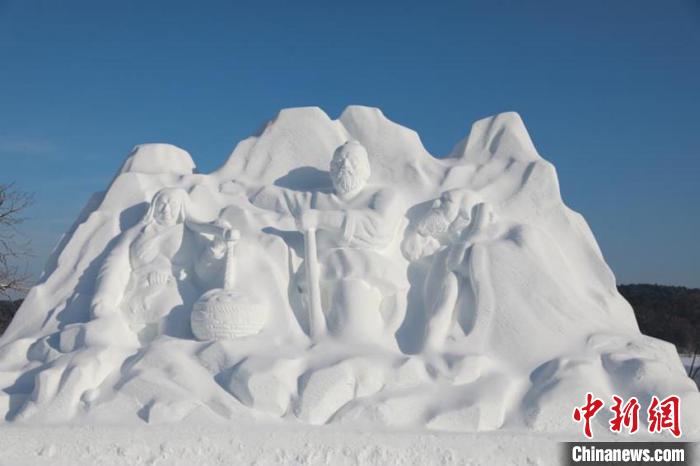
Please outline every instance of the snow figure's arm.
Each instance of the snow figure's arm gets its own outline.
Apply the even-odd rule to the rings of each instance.
[[[381,248],[389,245],[393,239],[397,229],[402,210],[397,197],[393,191],[388,189],[383,189],[376,193],[370,205],[364,209],[351,209],[345,212],[345,218],[342,227],[342,237],[345,242],[352,246]]]
[[[401,248],[403,256],[410,261],[417,261],[438,251],[442,246],[438,240],[431,236],[423,236],[414,231],[407,236],[402,243]]]
[[[210,235],[216,237],[223,237],[223,235],[226,230],[232,228],[224,221],[219,220],[212,222],[201,222],[189,218],[185,220],[185,226],[194,232],[204,235]]]
[[[109,254],[102,265],[98,273],[96,280],[95,290],[90,307],[90,311],[93,318],[105,316],[114,312],[117,308],[122,299],[125,292],[131,275],[130,250],[130,246],[135,236],[134,231],[137,227],[130,231],[126,232]]]
[[[294,191],[276,186],[265,186],[252,194],[249,200],[256,207],[266,210],[289,216],[293,216],[298,212],[309,208],[311,203],[311,193]]]
[[[446,261],[446,266],[448,270],[452,271],[456,270],[465,259],[466,254],[469,249],[474,243],[470,240],[465,240],[463,241],[458,241],[450,246],[449,247],[448,253]]]
[[[200,249],[204,251],[198,257],[196,254],[193,259],[196,263],[197,260],[219,259],[223,258],[226,252],[226,245],[224,240],[227,235],[231,234],[233,228],[231,224],[225,220],[220,218],[213,222],[199,222],[192,220],[188,220],[184,223],[188,229],[196,233],[200,243],[205,247]]]

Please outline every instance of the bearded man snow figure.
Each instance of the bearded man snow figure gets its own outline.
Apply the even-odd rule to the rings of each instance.
[[[402,250],[406,258],[412,261],[429,258],[430,264],[423,289],[423,294],[427,320],[423,348],[427,352],[440,351],[451,336],[469,351],[483,351],[482,344],[492,319],[494,296],[488,280],[489,271],[488,256],[481,241],[489,237],[491,224],[494,218],[492,208],[489,203],[479,202],[475,194],[465,189],[454,189],[443,193],[419,221],[414,231],[407,236],[402,245]]]
[[[405,269],[384,253],[394,240],[403,210],[392,189],[368,185],[371,172],[367,151],[359,142],[349,141],[335,149],[330,166],[330,175],[333,188],[332,192],[297,192],[275,187],[265,187],[251,197],[255,205],[294,217],[296,228],[302,231],[316,231],[318,251],[319,276],[322,306],[330,333],[338,337],[352,341],[395,342],[394,335],[402,322],[406,311],[406,293],[408,286]],[[310,285],[306,276],[305,267],[301,266],[294,279],[308,306]]]

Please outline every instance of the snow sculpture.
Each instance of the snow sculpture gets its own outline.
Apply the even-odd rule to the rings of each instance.
[[[332,192],[299,192],[268,186],[254,193],[251,200],[256,206],[294,217],[297,228],[305,233],[305,264],[294,279],[301,291],[310,313],[310,333],[312,337],[321,336],[327,328],[333,335],[349,341],[371,341],[377,343],[391,343],[405,313],[404,297],[407,286],[404,270],[380,251],[394,241],[399,223],[401,208],[400,202],[393,190],[368,185],[371,172],[367,151],[358,141],[348,141],[334,151],[330,166],[330,175],[333,188]],[[317,237],[320,250],[316,248]]]
[[[7,421],[175,422],[187,418],[241,423],[283,418],[295,422],[464,431],[503,429],[577,432],[570,414],[590,390],[603,399],[613,393],[643,400],[675,394],[682,398],[683,433],[700,433],[700,392],[686,376],[674,346],[640,334],[632,310],[616,290],[615,281],[584,219],[562,203],[555,169],[537,153],[518,114],[505,113],[476,122],[448,157],[436,159],[426,151],[415,132],[390,121],[377,109],[352,106],[334,121],[318,108],[285,109],[257,134],[241,142],[221,168],[209,174],[195,173],[192,159],[184,150],[165,144],[140,145],[130,154],[106,192],[95,194],[49,260],[43,277],[31,291],[0,341],[0,415]],[[600,415],[600,429],[607,429],[607,419]]]
[[[207,292],[195,302],[191,316],[192,331],[197,339],[204,341],[210,340],[231,339],[258,334],[266,323],[266,309],[251,300],[243,291],[235,289],[235,283],[233,267],[235,244],[240,238],[240,232],[227,227],[223,235],[226,246],[224,285],[223,289],[214,289]]]

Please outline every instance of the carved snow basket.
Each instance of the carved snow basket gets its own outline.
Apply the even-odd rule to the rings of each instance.
[[[237,231],[227,230],[224,235],[227,246],[224,288],[210,290],[202,295],[194,305],[191,317],[191,326],[194,336],[201,341],[234,339],[257,334],[261,331],[267,320],[267,315],[264,307],[256,303],[242,291],[234,289],[233,268],[233,255],[235,244],[240,237]]]

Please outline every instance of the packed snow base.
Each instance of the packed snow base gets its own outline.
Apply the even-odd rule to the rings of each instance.
[[[378,109],[353,106],[333,121],[318,108],[285,109],[256,135],[241,142],[223,166],[210,174],[198,174],[189,153],[164,143],[136,146],[106,191],[94,195],[49,260],[41,282],[33,288],[0,343],[0,413],[7,422],[40,423],[70,422],[129,423],[211,422],[304,424],[462,432],[523,429],[553,433],[581,432],[570,416],[589,391],[601,398],[636,396],[643,404],[653,396],[680,395],[684,434],[697,433],[700,426],[700,396],[672,345],[640,334],[630,306],[616,291],[615,280],[583,218],[563,205],[554,167],[538,155],[517,113],[506,113],[479,121],[446,159],[436,159],[426,151],[415,132],[387,120]],[[593,428],[607,430],[608,414],[600,413]]]
[[[369,431],[353,430],[338,426],[295,426],[294,430],[284,426],[225,424],[214,422],[204,425],[188,423],[117,426],[64,425],[59,428],[26,425],[0,426],[0,434],[3,444],[0,466],[67,466],[84,465],[97,466],[132,465],[136,466],[251,465],[267,466],[272,465],[298,466],[319,465],[348,466],[382,466],[391,465],[414,466],[492,466],[541,466],[558,464],[563,452],[559,443],[542,435],[505,432],[473,433]]]

